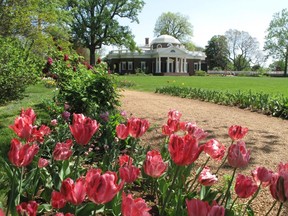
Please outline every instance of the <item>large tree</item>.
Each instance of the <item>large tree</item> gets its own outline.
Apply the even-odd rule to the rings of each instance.
[[[276,59],[284,61],[284,76],[287,76],[288,53],[288,10],[284,8],[281,12],[275,13],[271,22],[270,23],[267,31],[268,33],[265,38],[266,39],[264,47],[264,50],[268,51],[268,54],[272,56]]]
[[[205,51],[207,58],[207,62],[209,69],[211,69],[216,68],[214,67],[221,68],[222,70],[226,69],[229,59],[228,61],[229,53],[227,41],[225,36],[221,35],[215,35],[208,41],[208,45],[205,47]]]
[[[263,59],[259,47],[259,43],[256,38],[253,38],[248,32],[235,30],[236,29],[231,29],[225,32],[225,36],[227,40],[229,53],[229,58],[232,62],[234,67],[234,70],[241,71],[245,69],[251,65],[252,64],[257,64],[262,63]]]
[[[193,27],[189,21],[189,20],[188,16],[185,16],[179,13],[176,13],[169,12],[165,13],[161,13],[163,14],[157,19],[154,29],[154,35],[156,36],[163,35],[165,34],[170,35],[176,38],[181,42],[185,44],[190,42],[193,35]]]
[[[133,50],[136,46],[131,30],[128,26],[124,26],[119,23],[119,19],[127,19],[133,22],[139,22],[137,17],[144,5],[144,1],[140,0],[68,0],[68,4],[71,11],[73,12],[74,20],[72,24],[72,35],[75,43],[81,46],[88,48],[90,52],[90,64],[95,66],[95,49],[102,49],[102,45],[116,45],[125,46]]]

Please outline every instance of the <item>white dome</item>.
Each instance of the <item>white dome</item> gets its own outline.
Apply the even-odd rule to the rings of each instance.
[[[151,44],[156,44],[165,43],[169,44],[167,43],[176,44],[181,44],[180,41],[172,36],[168,35],[160,35],[160,36],[152,40]]]

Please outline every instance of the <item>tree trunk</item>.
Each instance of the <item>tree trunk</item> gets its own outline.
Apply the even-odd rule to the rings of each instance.
[[[284,68],[284,74],[285,78],[287,75],[287,71],[288,57],[288,48],[287,46],[285,58],[285,62],[284,65],[285,63]]]
[[[95,56],[95,46],[91,45],[89,48],[90,54],[90,65],[95,66],[95,61],[96,63]]]

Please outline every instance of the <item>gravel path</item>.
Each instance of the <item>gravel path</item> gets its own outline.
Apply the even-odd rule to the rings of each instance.
[[[145,144],[156,146],[163,142],[163,136],[161,136],[161,127],[167,120],[167,114],[170,109],[175,109],[181,112],[182,116],[181,120],[186,121],[196,122],[198,126],[210,133],[209,138],[216,138],[227,146],[231,143],[227,134],[229,126],[237,124],[243,126],[248,127],[249,131],[247,135],[244,139],[248,149],[251,149],[251,159],[249,167],[240,172],[248,173],[258,165],[264,166],[275,171],[279,162],[288,162],[288,148],[287,144],[288,138],[288,121],[273,117],[232,107],[218,105],[200,101],[152,93],[125,90],[121,92],[121,109],[136,117],[148,119],[153,130],[144,137]],[[256,215],[264,215],[266,209],[270,207],[272,202],[271,196],[267,189],[260,192],[260,201],[253,202],[255,206]],[[282,215],[288,215],[285,207]],[[276,215],[275,212],[270,215]]]

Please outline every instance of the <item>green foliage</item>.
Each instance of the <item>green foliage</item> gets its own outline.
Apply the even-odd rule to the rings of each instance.
[[[207,75],[206,71],[200,70],[199,70],[195,72],[195,75],[198,76],[206,76]]]
[[[263,93],[252,93],[251,91],[247,92],[243,92],[239,91],[235,93],[219,91],[202,89],[198,88],[192,88],[171,86],[171,87],[156,88],[156,93],[166,94],[170,95],[177,96],[184,98],[198,99],[204,101],[212,102],[218,104],[230,106],[235,106],[243,109],[247,108],[253,111],[261,112],[265,114],[283,118],[288,120],[288,98],[282,96],[276,97],[272,97],[267,94]]]
[[[30,57],[28,52],[20,41],[15,39],[4,38],[0,37],[0,91],[0,104],[3,104],[9,101],[18,99],[23,97],[24,90],[28,87],[27,86],[36,82],[39,75],[37,71],[39,70],[36,59],[31,56]]]

